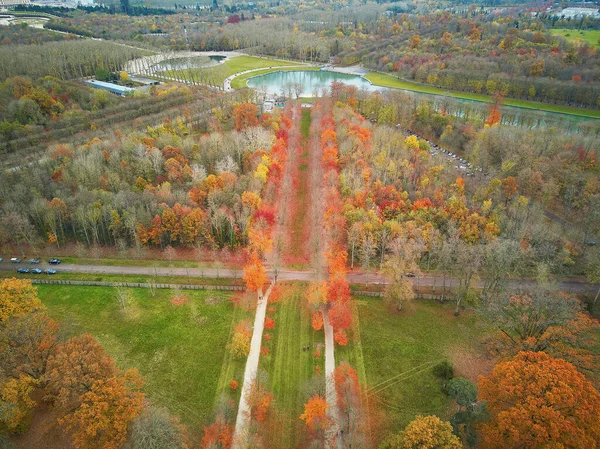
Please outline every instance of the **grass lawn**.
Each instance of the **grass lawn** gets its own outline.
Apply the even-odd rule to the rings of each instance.
[[[600,30],[584,30],[568,29],[560,28],[558,29],[551,29],[550,32],[554,35],[559,35],[564,37],[569,40],[575,41],[580,40],[589,44],[596,47],[600,47]]]
[[[247,87],[247,80],[254,77],[274,72],[282,71],[307,70],[320,70],[320,68],[316,66],[304,66],[300,68],[297,66],[287,68],[267,69],[254,71],[254,72],[241,75],[233,79],[230,86],[234,89],[238,89],[242,88]]]
[[[148,289],[130,289],[131,295],[126,312],[121,309],[111,287],[51,286],[40,285],[38,289],[40,297],[52,316],[62,321],[71,334],[91,333],[96,337],[110,355],[115,358],[120,368],[138,368],[146,383],[145,392],[151,401],[166,407],[193,431],[199,430],[211,417],[216,399],[222,390],[227,390],[229,382],[234,376],[240,380],[243,376],[244,361],[232,360],[226,348],[234,323],[251,314],[240,308],[234,308],[227,293],[211,291],[187,291],[183,293],[190,301],[177,307],[168,301],[174,291],[157,290],[155,298],[151,296]]]
[[[169,71],[161,72],[167,76],[173,76],[179,78],[192,78],[199,81],[205,80],[212,85],[222,86],[226,78],[236,73],[248,70],[260,68],[266,68],[274,66],[299,66],[302,64],[295,62],[261,58],[249,56],[239,56],[227,60],[221,64],[208,68],[199,68]]]
[[[275,327],[270,330],[265,328],[265,334],[269,333],[273,337],[268,343],[263,339],[263,345],[269,349],[269,355],[260,357],[260,369],[267,372],[275,399],[275,407],[285,415],[280,431],[268,437],[277,439],[277,447],[286,448],[298,447],[302,427],[299,418],[303,411],[303,405],[317,387],[324,388],[324,377],[316,372],[316,367],[320,365],[321,373],[324,373],[324,346],[321,350],[321,357],[315,358],[314,352],[318,344],[322,345],[324,341],[323,332],[312,330],[310,315],[301,307],[307,285],[296,283],[292,286],[282,286],[278,302],[268,306],[275,308],[275,313],[271,315],[275,322]],[[310,345],[310,350],[302,350],[305,345]]]
[[[431,94],[449,96],[456,98],[489,103],[493,101],[492,97],[488,95],[448,90],[428,85],[413,82],[401,79],[391,75],[375,72],[371,72],[364,76],[375,85]],[[596,118],[600,118],[600,110],[596,110],[567,106],[510,98],[504,98],[502,103],[508,106],[518,107],[543,111],[575,115],[580,116]]]
[[[389,430],[397,433],[419,414],[434,414],[448,420],[452,414],[452,401],[440,391],[440,385],[431,371],[432,366],[444,360],[453,361],[458,375],[472,378],[489,367],[489,361],[478,356],[478,344],[484,331],[477,324],[477,317],[471,313],[464,313],[458,317],[454,317],[451,303],[442,305],[434,301],[419,300],[400,314],[391,312],[380,298],[354,297],[359,318],[361,350],[364,360],[369,400],[377,400],[389,418]],[[336,358],[340,358],[340,351],[336,350]]]

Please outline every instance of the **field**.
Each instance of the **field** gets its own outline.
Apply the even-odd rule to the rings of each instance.
[[[166,75],[178,78],[189,78],[200,79],[207,78],[211,84],[222,86],[226,78],[237,73],[248,70],[262,68],[268,68],[274,66],[298,66],[302,64],[295,62],[261,58],[249,56],[239,56],[227,60],[221,64],[208,68],[199,68],[162,72]]]
[[[585,30],[567,29],[562,28],[558,29],[551,29],[550,32],[554,35],[559,35],[564,37],[569,40],[574,40],[572,41],[580,40],[589,44],[596,47],[600,47],[600,30]]]
[[[149,289],[131,289],[126,311],[122,311],[112,288],[69,286],[38,286],[39,296],[53,317],[62,320],[70,334],[92,333],[122,368],[138,368],[146,383],[145,392],[150,400],[166,407],[193,430],[197,430],[210,419],[216,399],[221,391],[228,389],[229,382],[234,376],[240,380],[243,375],[244,361],[233,360],[226,349],[233,323],[242,319],[247,312],[240,308],[234,308],[227,293],[211,291],[186,291],[182,293],[190,300],[187,304],[176,306],[169,301],[174,292],[167,290],[157,290],[155,298],[151,296]]]
[[[276,408],[281,411],[284,417],[280,432],[271,436],[278,439],[278,447],[296,447],[299,441],[299,417],[303,409],[303,405],[317,386],[324,387],[324,377],[318,374],[318,368],[324,373],[324,347],[320,351],[320,357],[315,357],[314,353],[317,347],[323,345],[323,332],[312,330],[310,316],[302,306],[306,285],[296,284],[292,286],[283,286],[278,302],[269,306],[275,308],[275,313],[271,315],[275,322],[273,330],[265,329],[265,333],[271,333],[272,339],[268,342],[262,341],[269,350],[269,356],[261,355],[259,368],[267,373],[274,396]],[[305,346],[310,346],[310,350],[303,350]]]
[[[488,95],[456,91],[452,91],[428,85],[413,82],[401,79],[391,75],[377,72],[371,72],[364,76],[375,85],[380,86],[394,88],[429,94],[449,96],[460,99],[490,103],[494,100]],[[503,98],[503,104],[510,106],[543,111],[575,115],[585,117],[600,118],[600,110],[594,110],[582,108],[524,100],[508,98]]]
[[[452,414],[452,402],[441,392],[439,382],[432,373],[431,367],[444,360],[451,360],[457,369],[456,376],[465,376],[476,382],[476,376],[491,366],[488,360],[477,356],[479,342],[484,330],[478,327],[476,316],[468,312],[458,317],[453,317],[451,304],[441,305],[435,301],[419,300],[401,314],[391,313],[380,298],[355,297],[360,323],[360,340],[364,360],[369,400],[378,400],[389,419],[389,428],[401,429],[418,414],[435,414],[447,420]]]

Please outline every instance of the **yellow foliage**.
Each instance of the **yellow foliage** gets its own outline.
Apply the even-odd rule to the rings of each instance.
[[[19,280],[15,278],[5,279],[0,282],[0,322],[5,322],[13,316],[23,315],[37,310],[41,310],[44,308],[37,295],[37,289],[27,280]]]

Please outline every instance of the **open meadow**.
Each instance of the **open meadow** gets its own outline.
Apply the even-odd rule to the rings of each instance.
[[[214,291],[188,291],[156,290],[154,297],[149,289],[129,289],[125,311],[121,306],[114,289],[105,287],[61,286],[40,285],[38,289],[40,298],[52,317],[62,320],[70,334],[90,333],[100,342],[121,368],[137,368],[146,382],[144,389],[149,399],[155,404],[165,406],[184,423],[196,429],[208,423],[211,418],[216,401],[221,392],[229,388],[229,382],[234,378],[240,378],[243,372],[244,362],[232,358],[226,347],[231,337],[233,323],[246,317],[247,312],[240,308],[234,308],[230,294]],[[184,298],[180,305],[173,296],[180,296]]]

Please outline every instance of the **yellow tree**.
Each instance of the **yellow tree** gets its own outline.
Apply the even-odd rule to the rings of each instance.
[[[31,281],[23,280],[19,280],[15,278],[5,279],[0,282],[0,322],[3,323],[13,316],[23,315],[44,308],[37,295],[37,289],[31,285]]]
[[[393,449],[462,449],[462,444],[459,438],[453,434],[451,423],[440,420],[437,416],[423,416],[419,415],[411,422],[406,427],[404,431],[387,442],[387,446]]]

